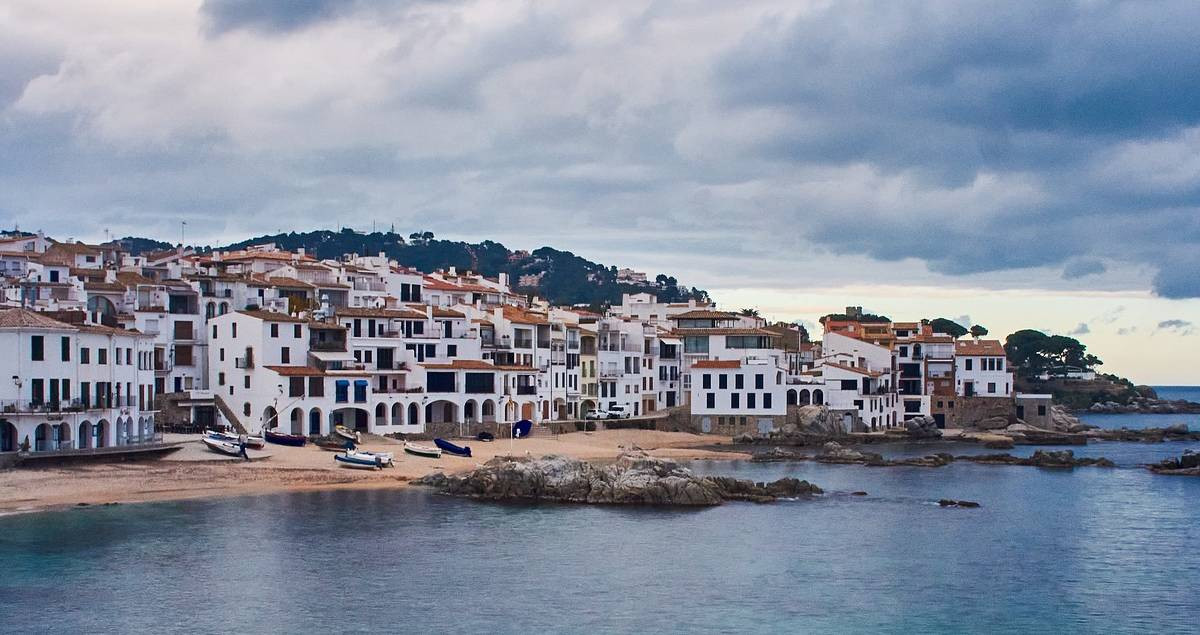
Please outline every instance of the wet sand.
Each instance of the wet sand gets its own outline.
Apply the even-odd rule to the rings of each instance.
[[[728,437],[639,430],[610,430],[539,437],[511,441],[501,440],[489,443],[463,440],[475,454],[470,459],[446,455],[436,460],[404,454],[401,441],[371,436],[361,445],[366,450],[394,452],[396,467],[379,470],[349,469],[336,464],[331,453],[313,445],[297,448],[268,444],[263,451],[250,451],[251,461],[220,456],[204,448],[197,435],[167,435],[166,442],[183,441],[183,448],[159,460],[113,463],[87,463],[62,467],[22,468],[0,471],[0,515],[86,505],[143,502],[342,488],[395,488],[433,472],[453,473],[469,470],[498,455],[563,455],[588,460],[610,460],[628,448],[639,447],[654,456],[678,459],[739,458],[739,454],[702,448],[730,443]]]

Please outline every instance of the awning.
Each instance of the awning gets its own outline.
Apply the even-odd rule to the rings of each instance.
[[[671,345],[681,345],[682,343],[679,338],[671,337],[660,337],[659,339],[661,343]]]
[[[344,351],[311,351],[308,353],[316,359],[324,362],[343,361],[355,361],[353,356],[350,352]]]

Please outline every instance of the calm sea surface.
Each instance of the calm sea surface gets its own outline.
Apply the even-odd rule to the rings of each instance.
[[[1178,423],[1184,423],[1193,429],[1200,430],[1200,414],[1163,415],[1149,414],[1119,414],[1111,415],[1084,413],[1079,415],[1080,419],[1087,423],[1105,428],[1119,428],[1123,427],[1134,428],[1163,427]],[[1177,400],[1181,399],[1200,403],[1200,386],[1153,386],[1160,399]]]
[[[936,469],[696,461],[693,470],[764,480],[790,475],[815,481],[830,493],[818,500],[759,505],[737,503],[704,510],[482,504],[411,491],[325,492],[98,508],[0,518],[0,632],[462,632],[485,633],[570,632],[1195,632],[1200,620],[1200,478],[1155,476],[1136,466],[1200,446],[1194,443],[1134,444],[1098,443],[1074,449],[1078,455],[1110,456],[1121,468],[1065,471],[958,464]],[[876,448],[890,456],[969,450],[946,444],[908,444]],[[932,502],[944,497],[979,501],[980,509],[941,509]]]

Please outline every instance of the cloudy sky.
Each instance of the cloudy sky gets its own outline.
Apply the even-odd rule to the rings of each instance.
[[[492,238],[519,249],[549,244],[604,262],[663,272],[708,289],[726,306],[760,305],[771,317],[807,319],[852,303],[904,319],[940,315],[975,320],[1000,335],[1025,326],[1077,336],[1108,362],[1106,368],[1147,383],[1200,383],[1200,144],[1200,3],[1087,1],[923,2],[866,1],[408,2],[261,0],[58,2],[7,0],[0,9],[0,223],[88,240],[131,234],[178,240],[180,221],[188,222],[188,241],[216,243],[279,230],[390,227],[470,240]]]

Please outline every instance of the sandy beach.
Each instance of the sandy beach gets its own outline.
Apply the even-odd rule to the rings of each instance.
[[[333,453],[311,445],[301,448],[269,445],[262,451],[251,451],[252,461],[228,458],[210,452],[200,444],[198,435],[167,435],[167,442],[183,442],[183,448],[160,460],[116,463],[83,463],[64,467],[22,468],[0,471],[0,514],[29,512],[88,504],[129,503],[342,488],[382,488],[406,486],[407,482],[433,472],[453,473],[469,470],[497,455],[562,455],[589,460],[612,460],[627,448],[638,447],[654,456],[679,459],[738,458],[737,454],[707,450],[702,447],[729,443],[728,437],[641,430],[611,430],[530,438],[511,442],[504,440],[488,443],[463,441],[473,449],[473,458],[445,456],[437,460],[405,455],[401,442],[381,437],[371,437],[362,444],[363,449],[394,452],[396,467],[373,471],[343,468],[334,463]]]

